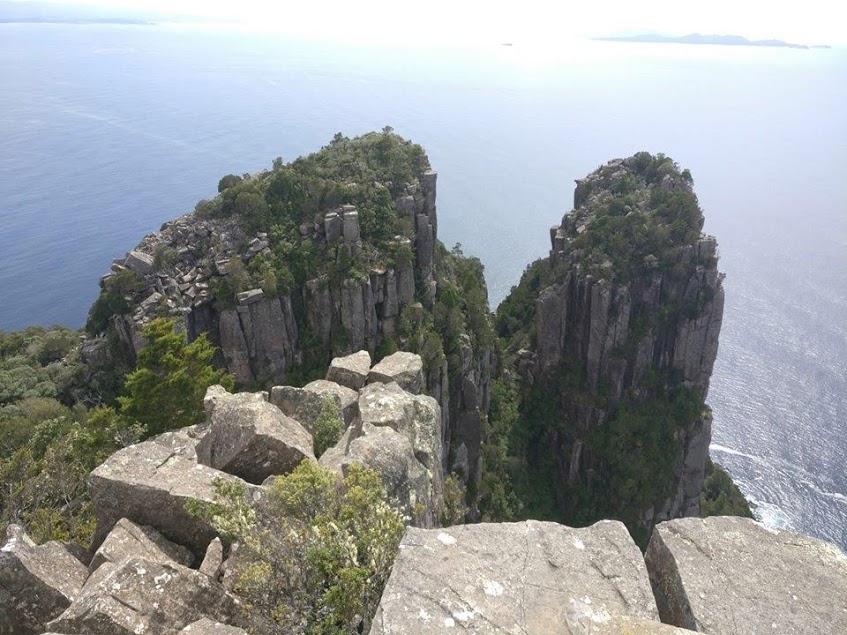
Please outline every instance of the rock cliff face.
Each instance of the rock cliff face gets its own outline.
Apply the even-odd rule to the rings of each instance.
[[[717,351],[725,295],[717,268],[717,244],[713,237],[701,235],[702,217],[686,173],[681,174],[671,160],[644,154],[611,162],[577,183],[574,207],[551,232],[552,247],[548,260],[535,264],[537,293],[533,312],[534,350],[522,350],[520,367],[530,381],[557,397],[556,412],[538,433],[540,452],[555,470],[553,489],[559,509],[573,511],[575,497],[586,505],[586,495],[601,512],[619,516],[635,505],[637,513],[627,524],[640,526],[646,538],[654,522],[697,514],[711,431],[711,416],[703,405]],[[647,471],[662,473],[662,479],[651,482]]]
[[[437,239],[436,175],[423,155],[414,155],[411,144],[385,132],[335,143],[305,160],[319,165],[294,185],[285,180],[294,167],[278,165],[274,170],[232,181],[216,200],[199,204],[198,211],[165,224],[160,231],[145,237],[126,257],[113,262],[111,271],[102,279],[101,305],[115,292],[123,300],[108,320],[125,353],[131,360],[143,344],[139,329],[154,316],[177,316],[183,323],[190,340],[204,333],[221,350],[217,363],[232,373],[239,384],[269,386],[289,381],[293,372],[308,380],[314,368],[324,368],[331,358],[362,350],[378,358],[397,347],[416,350],[432,346],[417,335],[430,323],[441,292],[439,269],[444,248]],[[439,346],[448,347],[448,338],[459,335],[460,363],[449,368],[447,352],[425,356],[422,390],[436,399],[441,409],[444,446],[468,458],[459,469],[474,477],[480,470],[481,415],[488,409],[488,384],[494,360],[489,346],[474,345],[466,331],[449,335],[441,330]],[[381,171],[393,178],[410,153],[412,169],[398,181],[361,183],[372,176],[349,176],[350,155],[362,164],[375,162],[374,154],[382,151],[391,153],[392,160],[378,161]],[[314,198],[297,199],[295,222],[285,234],[292,213],[284,203],[306,186],[315,189]],[[272,222],[256,221],[256,211],[241,200],[248,195],[260,198],[252,206],[274,216]],[[207,211],[238,189],[231,212]],[[444,470],[449,469],[450,452],[444,452]],[[285,280],[280,270],[297,274]],[[363,201],[358,207],[343,200]],[[314,173],[324,180],[317,187]],[[377,227],[374,217],[389,229]],[[333,160],[332,168],[319,167]]]

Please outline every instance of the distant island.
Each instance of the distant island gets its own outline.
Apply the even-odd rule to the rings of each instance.
[[[642,34],[626,36],[614,36],[591,38],[598,41],[635,42],[646,43],[667,43],[705,45],[753,46],[760,47],[775,47],[800,49],[821,48],[832,48],[828,45],[807,45],[791,43],[776,39],[758,40],[750,40],[740,35],[704,35],[696,33],[680,36],[671,36],[656,34]]]

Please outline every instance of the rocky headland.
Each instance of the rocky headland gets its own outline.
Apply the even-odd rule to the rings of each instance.
[[[645,153],[611,161],[577,183],[573,208],[551,231],[551,253],[530,266],[495,315],[490,313],[481,264],[437,241],[436,176],[421,149],[386,130],[350,140],[340,135],[314,155],[252,175],[223,177],[217,197],[145,238],[105,275],[81,345],[65,332],[0,339],[0,362],[32,356],[41,366],[15,374],[0,403],[10,456],[0,466],[8,490],[3,499],[8,538],[0,551],[0,635],[137,635],[281,633],[441,634],[464,630],[493,634],[654,635],[847,632],[847,557],[833,545],[734,516],[699,518],[707,475],[711,420],[706,400],[721,325],[724,294],[715,237],[702,235],[703,218],[688,174],[668,158]],[[707,486],[710,513],[736,513],[727,505],[728,479]],[[181,387],[208,376],[194,404],[173,395],[169,382],[178,374]],[[116,378],[137,366],[116,408],[103,408],[122,388]],[[154,427],[127,419],[147,406]],[[170,401],[155,405],[156,385]],[[36,420],[30,440],[19,431]],[[49,397],[80,404],[72,411]]]

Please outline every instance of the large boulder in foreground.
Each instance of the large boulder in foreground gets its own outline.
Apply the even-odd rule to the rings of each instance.
[[[465,630],[488,635],[589,635],[596,627],[622,615],[657,622],[658,614],[640,551],[621,522],[604,521],[580,530],[548,522],[527,521],[518,523],[465,525],[431,530],[408,528],[373,622],[371,635],[440,635],[447,632]]]
[[[249,482],[259,484],[270,476],[290,473],[304,458],[314,460],[312,436],[300,423],[284,415],[279,408],[265,400],[262,393],[244,393],[230,394],[221,386],[210,386],[207,391],[205,402],[209,425],[208,431],[196,447],[198,462],[240,477]]]
[[[251,500],[258,501],[261,497],[261,488],[247,483],[236,477],[197,463],[193,446],[170,443],[175,435],[166,437],[167,443],[158,443],[158,437],[119,450],[91,473],[87,482],[97,522],[94,544],[99,546],[121,517],[139,524],[152,526],[168,539],[189,548],[195,557],[202,558],[210,541],[215,537],[216,533],[208,521],[191,516],[186,510],[186,503],[191,500],[214,502],[214,479],[243,484]]]
[[[109,563],[100,566],[96,582],[87,584],[79,597],[57,618],[48,624],[49,628],[58,632],[92,635],[168,635],[177,633],[186,626],[206,617],[222,622],[230,622],[236,619],[241,608],[238,600],[202,573],[173,562],[159,562],[137,557],[125,559],[119,566]]]
[[[815,635],[823,633],[847,633],[847,556],[832,544],[787,531],[767,528],[749,519],[734,517],[712,517],[704,519],[686,518],[660,523],[654,530],[646,555],[647,565],[663,622],[715,635],[761,635],[766,633],[800,635]]]
[[[58,542],[50,542],[37,546],[18,525],[10,525],[7,531],[7,539],[0,552],[0,635],[27,635],[31,633],[41,633],[46,622],[60,614],[80,592],[88,574],[86,566],[64,545]]]

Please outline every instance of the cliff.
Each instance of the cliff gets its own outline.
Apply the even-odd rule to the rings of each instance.
[[[216,364],[227,369],[241,386],[265,386],[285,382],[304,383],[319,376],[332,357],[364,349],[377,359],[402,347],[423,354],[425,389],[441,405],[443,439],[465,479],[478,477],[481,417],[488,408],[488,384],[493,363],[486,291],[480,262],[448,252],[437,239],[436,176],[421,148],[386,130],[350,140],[338,134],[322,151],[286,164],[276,160],[273,169],[251,175],[223,177],[215,200],[199,202],[196,211],[164,225],[160,231],[147,236],[124,258],[114,261],[110,272],[101,281],[102,292],[89,317],[89,332],[110,334],[130,362],[141,347],[140,327],[156,316],[178,316],[191,341],[203,332],[220,351]],[[445,470],[453,465],[448,451],[444,454]]]
[[[703,219],[687,172],[681,172],[669,158],[642,153],[624,160],[613,160],[577,183],[573,208],[552,231],[549,257],[533,265],[499,311],[500,334],[510,336],[516,368],[523,378],[526,438],[524,449],[531,480],[541,470],[551,470],[543,484],[554,505],[547,511],[555,517],[584,523],[606,516],[624,519],[644,545],[654,524],[675,517],[697,515],[711,433],[711,415],[704,404],[717,351],[724,299],[715,238],[701,234]]]

